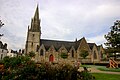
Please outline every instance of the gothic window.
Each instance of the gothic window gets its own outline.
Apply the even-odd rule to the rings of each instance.
[[[100,54],[101,52],[101,58],[103,58],[103,54],[101,50]]]
[[[40,51],[39,50],[39,45],[37,45],[36,52]]]
[[[72,57],[74,57],[74,51],[72,49]]]
[[[44,54],[44,52],[42,48],[40,51],[40,56],[43,56]]]
[[[94,59],[97,59],[96,51],[94,51]]]

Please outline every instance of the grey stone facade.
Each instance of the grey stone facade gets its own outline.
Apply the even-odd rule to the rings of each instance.
[[[25,52],[27,54],[32,51],[35,51],[33,52],[37,53],[40,46],[40,35],[41,37],[40,33],[41,34],[40,30],[41,32],[40,28],[40,24],[39,13],[38,7],[37,5],[36,11],[34,16],[35,17],[31,19],[31,26],[30,30],[28,25],[27,39],[26,43]]]

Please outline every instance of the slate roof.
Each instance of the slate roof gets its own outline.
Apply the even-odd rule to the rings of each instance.
[[[42,45],[42,43],[47,51],[52,45],[53,45],[56,50],[59,50],[62,46],[66,46],[64,47],[69,51],[70,50],[72,46],[77,50],[78,47],[81,41],[81,39],[78,41],[71,42],[69,41],[62,41],[54,40],[40,39],[40,43],[41,41],[40,45]]]
[[[102,45],[98,45],[97,47],[98,51],[100,51],[100,47],[102,47]]]
[[[94,43],[88,43],[89,46],[92,51],[94,45],[96,44]]]

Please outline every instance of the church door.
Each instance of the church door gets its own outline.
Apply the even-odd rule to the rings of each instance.
[[[52,62],[54,61],[54,56],[51,54],[49,58],[49,61]]]

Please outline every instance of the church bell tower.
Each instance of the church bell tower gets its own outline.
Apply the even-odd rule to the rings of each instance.
[[[38,4],[34,15],[34,16],[31,20],[31,24],[30,29],[28,25],[28,27],[27,38],[25,48],[25,54],[30,54],[28,53],[32,51],[36,53],[39,51],[40,43],[41,31],[40,22],[39,15],[39,11]]]

